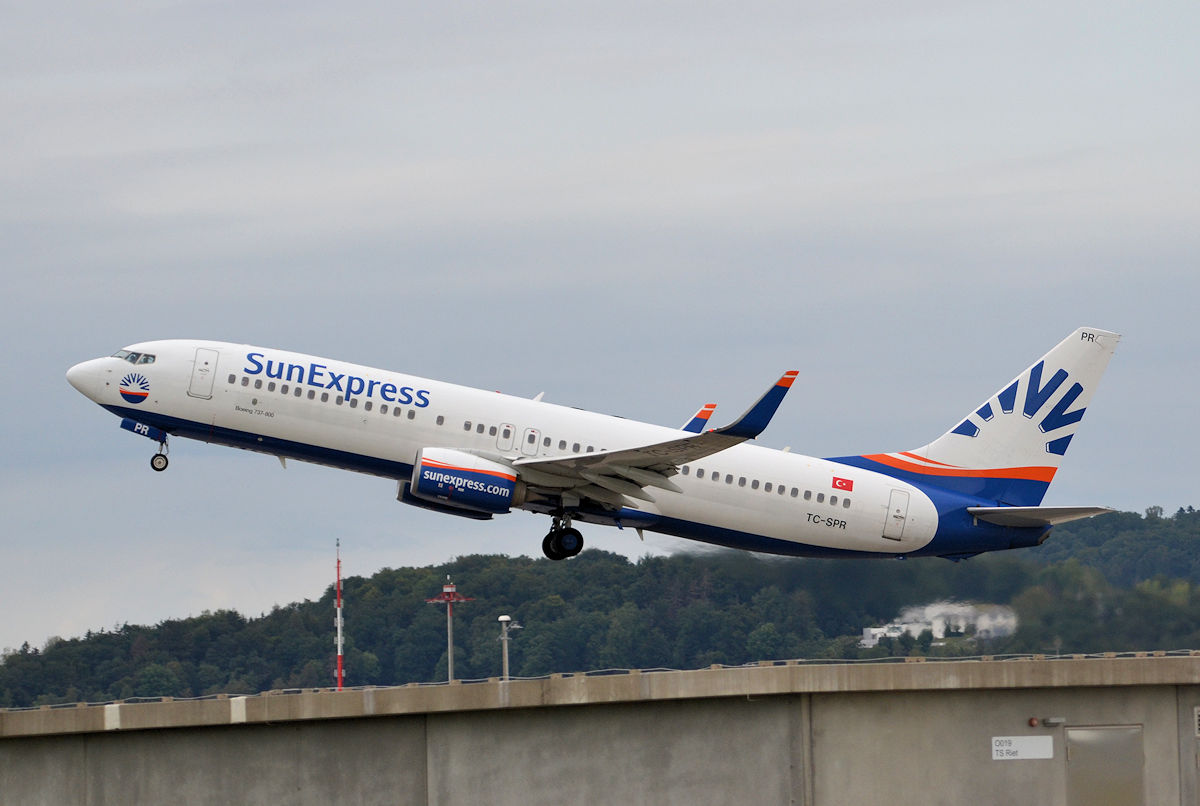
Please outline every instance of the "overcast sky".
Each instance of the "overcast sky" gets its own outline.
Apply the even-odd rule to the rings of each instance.
[[[0,30],[0,252],[5,410],[0,478],[0,648],[231,607],[254,617],[272,606],[319,596],[332,579],[337,537],[348,574],[439,562],[474,552],[538,555],[548,519],[518,512],[481,525],[400,505],[391,482],[178,439],[168,473],[149,470],[153,448],[65,383],[69,365],[150,338],[229,339],[301,351],[678,426],[704,402],[718,402],[717,421],[735,416],[786,368],[802,375],[760,443],[820,456],[909,449],[932,440],[1079,325],[1120,331],[1124,337],[1045,503],[1103,504],[1129,510],[1197,505],[1197,324],[1200,284],[1200,6],[1192,2],[1083,4],[841,3],[290,3],[148,2],[5,3]],[[590,526],[588,544],[632,555],[679,550],[685,542]]]

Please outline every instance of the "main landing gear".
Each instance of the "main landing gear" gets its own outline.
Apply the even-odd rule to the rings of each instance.
[[[543,552],[549,559],[557,561],[576,556],[583,548],[584,541],[581,533],[570,526],[570,518],[565,516],[555,516],[550,532],[543,539],[542,546]]]

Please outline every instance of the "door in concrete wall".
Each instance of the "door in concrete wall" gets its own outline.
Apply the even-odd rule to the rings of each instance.
[[[1129,726],[1079,727],[1066,729],[1068,806],[1144,806],[1143,773],[1144,769],[1143,730],[1141,725]]]

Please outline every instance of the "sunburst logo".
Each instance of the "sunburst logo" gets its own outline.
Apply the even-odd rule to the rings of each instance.
[[[128,403],[138,404],[144,401],[148,396],[150,385],[148,380],[142,375],[138,373],[129,373],[121,379],[119,390],[121,395]]]
[[[996,410],[1005,415],[1012,415],[1022,401],[1019,397],[1019,391],[1025,391],[1021,412],[1025,419],[1034,420],[1042,413],[1052,398],[1069,379],[1068,372],[1059,368],[1043,386],[1044,360],[1031,368],[1023,377],[1017,379],[974,413],[984,423],[990,423],[996,416]],[[1084,386],[1074,382],[1045,415],[1036,423],[1040,433],[1047,434],[1077,424],[1082,418],[1086,409],[1082,407],[1073,410],[1069,409],[1084,392]],[[1044,444],[1048,453],[1064,455],[1074,433],[1064,433]],[[952,433],[975,438],[980,434],[981,426],[968,417]]]

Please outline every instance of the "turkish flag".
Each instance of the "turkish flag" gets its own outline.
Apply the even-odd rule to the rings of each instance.
[[[832,485],[834,489],[846,491],[853,491],[854,481],[849,479],[837,477],[833,477]]]

